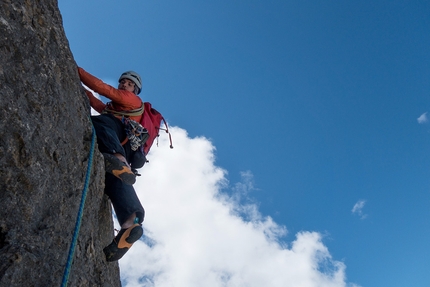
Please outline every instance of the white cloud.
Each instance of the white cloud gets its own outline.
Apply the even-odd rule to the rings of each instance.
[[[417,120],[419,124],[423,124],[428,122],[427,112],[424,113],[417,118]]]
[[[242,182],[235,185],[231,196],[221,191],[228,186],[226,171],[215,165],[214,146],[205,137],[189,138],[185,130],[173,126],[171,130],[175,148],[171,150],[166,136],[161,133],[159,147],[153,146],[149,155],[150,162],[141,170],[142,175],[134,185],[147,213],[144,222],[145,237],[134,244],[131,250],[120,261],[122,285],[128,287],[144,286],[149,287],[192,287],[245,286],[249,287],[274,286],[287,287],[305,286],[333,287],[358,286],[346,283],[345,264],[332,258],[319,233],[306,231],[298,232],[294,241],[289,243],[282,240],[286,233],[286,228],[274,222],[272,218],[262,216],[258,209],[257,205],[245,200],[247,204],[241,204],[248,191],[254,189],[252,172],[242,173]]]
[[[366,201],[364,200],[360,200],[352,207],[354,208],[350,211],[354,214],[357,214],[361,219],[365,219],[367,216],[368,215],[363,213],[363,209],[365,205]]]
[[[101,98],[99,94],[95,92],[91,89],[85,85],[83,83],[82,85],[83,87],[93,93],[93,94],[97,99],[101,100]],[[91,115],[94,116],[99,115],[100,113],[96,111],[93,107],[90,108],[91,112]]]

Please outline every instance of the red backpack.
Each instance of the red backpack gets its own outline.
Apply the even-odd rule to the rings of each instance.
[[[159,135],[160,129],[165,130],[169,135],[170,144],[170,148],[173,148],[171,136],[166,122],[162,115],[155,109],[151,105],[149,102],[144,102],[144,108],[143,115],[141,119],[140,123],[143,127],[147,129],[149,136],[144,145],[143,148],[145,154],[149,154],[148,153],[154,141]],[[161,127],[161,122],[163,122],[165,126],[165,129]]]

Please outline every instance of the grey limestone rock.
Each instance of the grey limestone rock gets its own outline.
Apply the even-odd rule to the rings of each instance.
[[[0,5],[0,207],[0,286],[60,286],[62,281],[85,180],[90,151],[92,135],[88,101],[81,87],[75,62],[62,26],[62,20],[56,0],[1,0]],[[106,263],[102,250],[113,238],[111,209],[108,199],[103,193],[104,170],[101,155],[95,147],[90,184],[85,206],[84,214],[69,279],[68,286],[120,286],[118,263]]]

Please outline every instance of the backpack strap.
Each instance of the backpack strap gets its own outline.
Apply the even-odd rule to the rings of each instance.
[[[166,128],[165,129],[160,127],[157,129],[166,131],[167,134],[168,132],[170,144],[170,148],[173,149],[172,137],[171,136],[170,132],[169,132],[167,123],[164,118],[164,117],[161,118]],[[157,147],[158,145],[158,135],[157,137]]]

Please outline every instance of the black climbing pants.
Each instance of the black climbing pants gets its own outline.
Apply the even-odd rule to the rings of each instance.
[[[104,192],[110,199],[115,211],[118,221],[122,225],[129,218],[131,214],[136,213],[136,215],[139,219],[139,223],[142,223],[145,213],[144,209],[142,206],[132,185],[126,185],[119,179],[113,175],[105,172],[105,188]]]
[[[105,187],[104,192],[110,199],[113,206],[120,225],[122,225],[134,212],[139,219],[139,223],[143,222],[145,212],[133,187],[133,186],[124,184],[120,179],[108,173],[105,173]],[[109,153],[111,154],[120,153],[130,162],[133,153],[128,142],[123,146],[121,146],[121,142],[125,139],[126,135],[123,123],[113,115],[107,114],[103,114],[98,116],[91,116],[92,121],[96,132],[99,151],[103,153]]]

